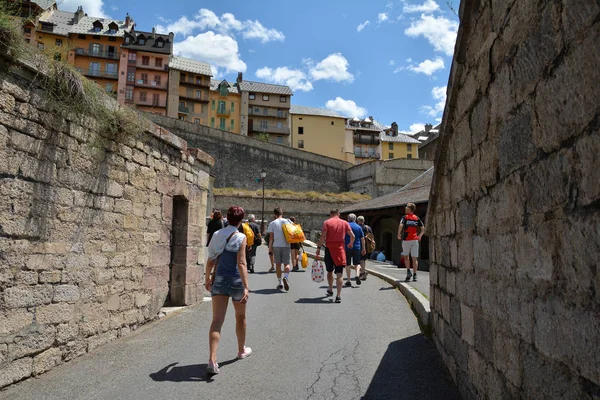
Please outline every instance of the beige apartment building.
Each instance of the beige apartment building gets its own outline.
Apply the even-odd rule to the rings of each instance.
[[[353,150],[353,141],[351,132],[346,130],[345,122],[345,118],[333,111],[325,109],[302,106],[292,105],[290,109],[291,131],[291,146],[299,149],[353,163],[355,163],[355,156]]]
[[[181,57],[172,56],[169,62],[169,71],[167,116],[190,122],[206,125],[209,124],[208,106],[210,101],[210,82],[212,74],[210,64]]]
[[[241,95],[238,90],[237,86],[231,84],[225,80],[219,81],[215,80],[211,80],[211,85],[209,94],[210,98],[209,118],[211,127],[238,134],[240,133],[241,99]]]
[[[398,158],[415,159],[419,158],[419,149],[418,149],[420,142],[412,137],[399,131],[397,123],[393,121],[391,127],[384,129],[381,135],[381,139],[382,143],[381,147],[383,153],[381,159],[394,159]]]
[[[290,146],[290,114],[289,114],[292,92],[288,86],[269,84],[250,81],[244,81],[242,73],[238,73],[238,77],[236,81],[236,85],[241,94],[241,117],[240,128],[241,134],[254,137],[264,137],[270,142],[286,145]]]
[[[353,147],[355,158],[355,163],[359,164],[370,161],[381,159],[382,150],[381,141],[381,137],[382,129],[374,123],[374,118],[371,116],[361,120],[356,117],[346,119],[346,124],[345,129],[353,137]]]

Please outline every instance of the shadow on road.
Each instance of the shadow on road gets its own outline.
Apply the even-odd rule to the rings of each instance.
[[[166,381],[171,382],[212,382],[213,375],[206,373],[207,364],[198,364],[183,366],[175,366],[179,363],[173,363],[154,373],[149,375],[151,379],[158,382],[162,382]],[[235,358],[219,364],[220,368],[231,364],[238,360]]]
[[[265,295],[274,294],[279,294],[286,293],[276,288],[265,288],[267,289],[251,290],[250,293],[255,294]]]
[[[323,297],[311,298],[301,298],[296,300],[295,303],[300,304],[328,304],[332,302],[333,298],[334,297],[321,296]]]
[[[458,391],[454,385],[433,344],[420,334],[390,343],[362,400],[375,399],[395,399],[395,398],[424,400],[428,399],[443,400],[460,399]]]

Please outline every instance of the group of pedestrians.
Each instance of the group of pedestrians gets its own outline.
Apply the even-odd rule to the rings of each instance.
[[[225,222],[220,210],[214,210],[207,232],[208,259],[205,274],[205,288],[212,294],[213,317],[209,333],[210,354],[207,372],[211,374],[219,374],[219,368],[216,357],[221,331],[230,298],[232,299],[236,321],[236,332],[238,343],[238,358],[243,359],[252,354],[252,348],[245,346],[246,328],[246,306],[249,294],[248,273],[254,271],[255,260],[257,248],[262,242],[261,232],[253,214],[248,216],[248,226],[242,226],[245,214],[240,206],[233,206],[228,209]],[[366,241],[373,237],[373,231],[365,222],[363,217],[350,214],[347,221],[340,218],[339,209],[330,210],[330,218],[324,222],[320,239],[317,246],[316,259],[320,260],[321,246],[325,246],[324,258],[327,274],[327,297],[334,296],[333,285],[335,272],[336,290],[335,303],[341,303],[344,269],[347,277],[346,286],[352,286],[351,271],[355,270],[355,281],[358,286],[366,279],[365,263],[368,258]],[[290,291],[290,271],[298,269],[299,247],[293,249],[285,238],[284,225],[296,223],[295,219],[291,220],[283,217],[283,210],[279,207],[274,209],[274,220],[268,224],[266,235],[272,266],[276,274],[278,290]],[[412,254],[414,273],[408,272],[416,280],[418,244],[424,233],[424,227],[419,218],[414,215],[415,205],[409,203],[406,208],[407,214],[402,218],[398,232],[398,238],[403,240],[403,254],[406,261]],[[250,230],[253,243],[249,244],[246,229]]]

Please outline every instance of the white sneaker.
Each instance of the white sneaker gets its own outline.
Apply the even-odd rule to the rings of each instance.
[[[210,374],[214,375],[219,374],[220,370],[219,369],[218,363],[212,363],[210,360],[209,362],[206,371],[209,375]]]
[[[244,352],[242,353],[238,353],[238,359],[243,359],[249,357],[252,353],[252,349],[249,347],[244,346]]]

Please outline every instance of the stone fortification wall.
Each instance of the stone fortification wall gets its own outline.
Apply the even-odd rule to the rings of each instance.
[[[204,126],[157,115],[147,115],[151,120],[187,141],[190,146],[201,148],[215,158],[215,166],[212,173],[215,177],[214,185],[218,188],[230,187],[235,188],[256,189],[260,188],[255,180],[263,169],[267,172],[269,189],[286,189],[297,191],[347,192],[346,171],[352,164],[335,159],[276,144],[270,143]]]
[[[205,230],[205,208],[211,157],[201,152],[189,149],[184,141],[148,123],[149,130],[137,137],[116,137],[98,131],[99,122],[85,115],[70,115],[64,118],[47,110],[44,99],[48,96],[39,85],[39,78],[25,66],[11,70],[0,60],[0,224],[0,387],[43,372],[92,350],[106,342],[127,335],[131,330],[156,317],[168,295],[174,304],[192,304],[203,297],[203,237]]]
[[[355,166],[347,170],[347,178],[349,190],[358,193],[365,193],[371,195],[372,198],[395,192],[409,183],[431,167],[433,166],[433,161],[416,159],[392,159],[394,160],[373,161]]]
[[[599,128],[600,100],[598,93],[600,54],[600,7],[596,1],[572,0],[546,2],[524,1],[484,1],[466,0],[461,2],[461,24],[453,63],[428,216],[431,241],[432,316],[435,341],[464,398],[591,399],[600,394],[600,269],[600,139]]]
[[[291,199],[265,198],[265,229],[268,224],[273,218],[273,212],[274,208],[279,207],[283,209],[285,217],[295,216],[305,232],[314,231],[321,231],[323,223],[329,216],[330,209],[341,209],[348,206],[353,203],[330,202],[300,199]],[[256,197],[228,196],[214,195],[214,201],[215,207],[225,211],[230,205],[238,205],[244,208],[247,214],[254,214],[259,221],[262,217],[262,197]]]

